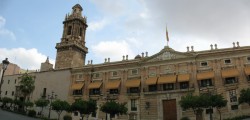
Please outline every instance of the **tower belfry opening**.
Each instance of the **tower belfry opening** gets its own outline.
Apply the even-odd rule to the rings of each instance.
[[[86,17],[82,17],[82,12],[83,10],[80,4],[76,4],[76,5],[72,7],[72,11],[71,14],[66,14],[65,19],[63,22],[64,26],[63,27],[63,32],[62,37],[60,43],[56,44],[57,53],[56,58],[55,69],[62,69],[76,67],[80,67],[84,65],[85,63],[86,54],[88,53],[88,49],[85,45],[85,41],[86,29],[88,26]]]

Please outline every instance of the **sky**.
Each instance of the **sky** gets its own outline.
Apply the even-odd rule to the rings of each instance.
[[[169,46],[177,51],[186,52],[187,46],[194,46],[194,51],[209,50],[211,44],[217,44],[218,48],[229,48],[233,47],[233,42],[239,42],[240,46],[250,46],[250,0],[35,0],[0,0],[0,61],[8,57],[10,62],[18,65],[24,69],[40,69],[40,65],[49,57],[51,63],[54,64],[56,57],[56,52],[55,45],[60,42],[63,30],[63,21],[67,13],[71,13],[73,6],[78,3],[83,7],[83,15],[87,17],[86,45],[89,50],[86,61],[93,60],[93,64],[103,63],[105,58],[110,58],[110,61],[121,61],[123,55],[128,55],[128,59],[134,59],[135,56],[147,51],[149,56],[156,54],[167,45],[166,38],[166,28],[168,29],[169,41]]]

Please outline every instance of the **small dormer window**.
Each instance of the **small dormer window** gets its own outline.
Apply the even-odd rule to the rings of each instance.
[[[79,74],[78,77],[80,80],[82,78],[82,74]]]
[[[208,66],[208,63],[206,62],[200,62],[200,66],[205,67],[203,66]]]
[[[100,77],[99,73],[95,73],[94,76],[94,78],[99,78]]]
[[[225,64],[230,64],[231,62],[231,60],[230,59],[226,59],[224,60]]]
[[[250,62],[250,56],[248,56],[247,59],[248,62]]]
[[[118,76],[118,72],[117,71],[113,71],[112,74],[113,77]]]
[[[137,75],[138,74],[138,70],[136,69],[132,69],[131,72],[132,75]]]

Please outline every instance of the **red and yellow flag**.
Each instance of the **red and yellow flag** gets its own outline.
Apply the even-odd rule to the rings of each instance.
[[[166,28],[166,37],[168,43],[169,41],[169,39],[167,27]]]

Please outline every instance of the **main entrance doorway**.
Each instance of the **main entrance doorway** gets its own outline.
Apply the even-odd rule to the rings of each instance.
[[[170,100],[163,100],[163,120],[177,120],[177,115],[176,100],[174,99]]]

